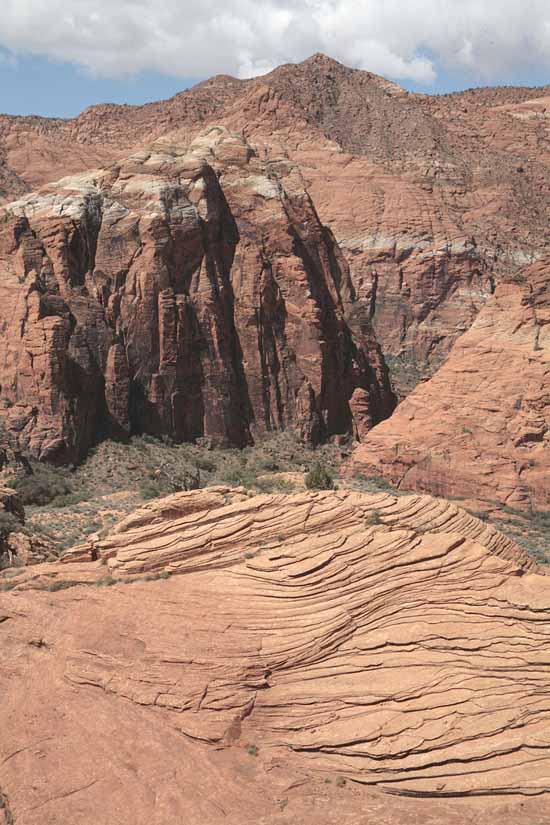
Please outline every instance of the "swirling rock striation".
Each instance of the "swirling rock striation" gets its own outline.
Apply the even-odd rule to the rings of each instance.
[[[399,796],[430,797],[539,796],[538,811],[546,810],[550,785],[550,678],[550,582],[522,551],[492,528],[453,505],[424,496],[397,497],[346,491],[253,496],[242,489],[214,488],[176,495],[143,507],[106,538],[76,548],[60,563],[23,570],[2,601],[9,644],[2,644],[3,712],[10,710],[22,679],[32,683],[35,670],[45,680],[36,691],[60,690],[67,703],[63,724],[65,761],[82,760],[74,750],[83,732],[70,708],[94,694],[100,717],[114,708],[122,726],[131,718],[138,734],[154,718],[169,743],[158,768],[171,764],[174,731],[200,749],[206,745],[230,754],[251,743],[268,771],[261,791],[267,795],[283,765],[315,782],[338,775],[372,789]],[[32,752],[14,759],[8,791],[16,817],[24,799],[40,801],[41,791],[14,782],[16,764],[33,764]],[[97,778],[98,787],[90,793],[107,819],[118,796],[112,786]],[[47,650],[38,661],[19,654],[21,639],[38,632]],[[50,743],[42,746],[42,775],[57,771]],[[55,582],[73,584],[70,590],[41,597],[36,591]],[[186,791],[175,791],[172,811],[179,812]],[[98,761],[100,744],[87,741],[92,762]],[[115,587],[95,589],[83,586],[114,579]],[[124,756],[141,772],[144,755]],[[79,810],[77,799],[63,803],[66,815]],[[142,822],[151,804],[150,799],[135,821]],[[120,772],[117,754],[108,757]],[[93,769],[88,780],[104,774]],[[198,816],[194,800],[191,821]],[[164,822],[178,821],[167,813]]]

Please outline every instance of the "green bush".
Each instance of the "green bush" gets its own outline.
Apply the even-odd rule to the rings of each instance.
[[[13,532],[18,532],[22,530],[23,526],[14,514],[0,509],[0,541],[6,539],[9,534]]]
[[[67,589],[78,586],[83,584],[83,582],[75,580],[56,580],[52,582],[47,584],[44,589],[48,590],[50,592],[55,592]]]
[[[550,511],[533,511],[531,516],[532,522],[536,529],[545,532],[550,531]]]
[[[235,484],[241,486],[246,486],[249,480],[249,476],[244,467],[232,467],[222,472],[222,480],[229,484]]]
[[[66,468],[58,468],[48,465],[35,463],[32,474],[20,477],[15,481],[14,485],[24,505],[33,505],[44,506],[59,498],[64,501],[73,492],[67,476],[69,472]]]
[[[164,580],[169,579],[171,575],[169,571],[160,571],[162,572],[148,574],[143,577],[142,581],[151,581]]]
[[[143,500],[150,500],[166,495],[165,491],[160,487],[160,485],[151,481],[148,481],[141,484],[139,488],[140,495]]]
[[[291,482],[285,479],[273,478],[268,478],[262,479],[258,479],[254,485],[257,490],[264,493],[290,493],[295,492],[295,485]]]
[[[330,490],[334,489],[334,480],[330,471],[324,466],[318,463],[307,473],[305,480],[306,488],[313,490]]]
[[[70,493],[66,495],[57,496],[50,502],[57,508],[62,508],[71,507],[80,503],[86,499],[83,493]]]
[[[216,463],[212,459],[200,457],[194,458],[194,464],[197,469],[206,472],[211,473],[215,471],[217,467]]]

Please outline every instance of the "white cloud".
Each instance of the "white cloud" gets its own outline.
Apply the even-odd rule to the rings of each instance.
[[[301,60],[320,50],[350,65],[366,69],[397,79],[431,83],[440,67],[464,71],[489,81],[507,79],[531,69],[550,72],[550,0],[2,0],[0,19],[0,46],[17,53],[34,53],[76,63],[99,75],[116,76],[143,70],[155,70],[184,77],[202,77],[221,72],[245,77],[264,73],[280,63]]]

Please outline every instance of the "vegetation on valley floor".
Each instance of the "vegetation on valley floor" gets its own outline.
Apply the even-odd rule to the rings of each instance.
[[[296,487],[292,474],[306,474],[305,483],[311,489],[331,489],[338,486],[366,492],[388,492],[395,495],[408,494],[395,488],[383,476],[358,476],[338,480],[338,468],[351,452],[352,444],[340,446],[330,443],[314,449],[303,444],[295,434],[287,432],[273,435],[246,449],[210,449],[187,443],[179,444],[145,435],[133,438],[127,443],[105,441],[96,446],[80,467],[67,468],[32,462],[33,474],[21,476],[14,484],[26,508],[27,523],[23,529],[12,514],[0,514],[0,536],[17,528],[50,540],[58,554],[94,533],[106,534],[115,523],[148,500],[183,490],[219,484],[244,487],[259,492],[293,492]],[[491,522],[526,550],[540,563],[550,562],[550,512],[526,513],[503,507],[501,513],[471,513]]]
[[[492,519],[492,523],[500,530],[507,535],[532,556],[538,562],[542,564],[550,564],[550,511],[534,510],[527,512],[508,507],[502,507],[503,519]]]
[[[145,435],[132,438],[128,443],[105,441],[96,446],[81,465],[71,468],[31,462],[33,474],[21,476],[13,483],[25,504],[28,529],[51,541],[60,552],[96,532],[106,533],[112,525],[133,510],[150,500],[184,490],[215,485],[240,486],[259,492],[292,492],[296,489],[291,475],[312,470],[321,475],[327,484],[337,475],[338,467],[351,450],[351,444],[343,447],[330,443],[316,448],[305,446],[293,432],[273,434],[253,446],[242,449],[209,449],[186,443],[178,443]]]

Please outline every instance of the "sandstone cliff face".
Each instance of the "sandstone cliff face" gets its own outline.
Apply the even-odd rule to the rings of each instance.
[[[389,363],[394,385],[402,397],[422,378],[432,375],[493,293],[497,281],[544,253],[547,243],[550,137],[549,120],[542,89],[504,89],[492,97],[483,92],[434,98],[410,94],[367,73],[350,70],[320,55],[300,65],[280,68],[249,87],[233,113],[223,115],[236,128],[245,128],[249,139],[276,158],[287,155],[299,166],[323,223],[329,225],[347,259],[358,297],[369,306],[376,334]]]
[[[0,361],[2,417],[18,444],[41,458],[66,461],[79,458],[98,434],[123,435],[141,431],[187,439],[203,437],[240,446],[261,432],[295,426],[311,441],[356,428],[349,402],[357,388],[365,394],[359,425],[367,429],[391,413],[394,403],[387,372],[366,313],[357,301],[346,263],[330,231],[321,224],[293,164],[281,165],[276,174],[263,163],[243,139],[220,126],[198,137],[187,150],[165,141],[137,153],[108,170],[68,178],[10,204],[2,213],[0,243],[0,313],[4,335]]]
[[[500,284],[471,328],[456,344],[448,360],[430,381],[419,386],[397,409],[392,418],[369,433],[354,454],[349,470],[382,473],[403,489],[429,490],[443,496],[456,496],[488,503],[498,503],[520,508],[549,509],[550,500],[550,258],[546,257],[506,282]]]
[[[284,66],[259,79],[241,81],[221,75],[167,100],[140,107],[106,105],[93,107],[72,120],[0,117],[0,151],[5,157],[4,185],[0,179],[0,196],[5,201],[19,194],[22,187],[33,189],[65,174],[107,165],[136,147],[167,134],[185,146],[208,124],[221,124],[244,133],[262,158],[291,160],[298,166],[323,224],[330,228],[346,258],[357,295],[371,313],[375,332],[391,366],[393,383],[402,397],[422,378],[433,374],[491,295],[496,282],[542,254],[547,244],[550,138],[549,87],[485,89],[438,97],[409,93],[371,73],[352,70],[320,54],[301,64]]]
[[[346,430],[361,438],[394,407],[377,339],[399,398],[406,397],[419,382],[433,376],[486,305],[491,315],[496,294],[522,267],[547,255],[550,176],[549,88],[480,90],[438,97],[411,94],[369,73],[351,70],[320,54],[299,65],[284,66],[261,78],[243,82],[221,75],[163,102],[142,107],[94,106],[72,121],[0,117],[0,153],[3,159],[4,200],[70,171],[106,169],[26,197],[2,226],[4,327],[8,340],[1,384],[6,416],[21,445],[44,457],[81,455],[96,433],[144,431],[245,443],[257,432],[298,422],[309,439]],[[490,499],[512,502],[531,498],[530,470],[498,461],[489,466],[502,480],[481,485]],[[432,462],[416,482],[420,458],[399,456],[392,471],[384,469],[397,482],[414,465],[410,483],[435,490],[450,490],[444,476],[469,474],[462,463],[444,471]],[[500,387],[482,391],[493,395],[495,451],[508,439],[508,402],[496,396],[515,381],[507,358]],[[248,148],[211,151],[200,136],[208,124],[243,135]],[[438,381],[419,391],[426,409],[441,405],[446,390]],[[180,172],[181,156],[206,157],[211,172]],[[394,462],[392,435],[388,435],[383,466]],[[378,473],[377,459],[366,463]],[[131,151],[131,160],[114,161]]]
[[[432,375],[447,356],[458,337],[468,329],[492,293],[501,264],[487,248],[479,246],[447,202],[445,190],[429,188],[425,182],[391,174],[362,159],[334,151],[316,153],[315,170],[307,169],[310,191],[324,222],[331,226],[348,261],[358,299],[367,306],[377,335],[389,364],[393,382],[400,395],[405,396],[422,377]]]

